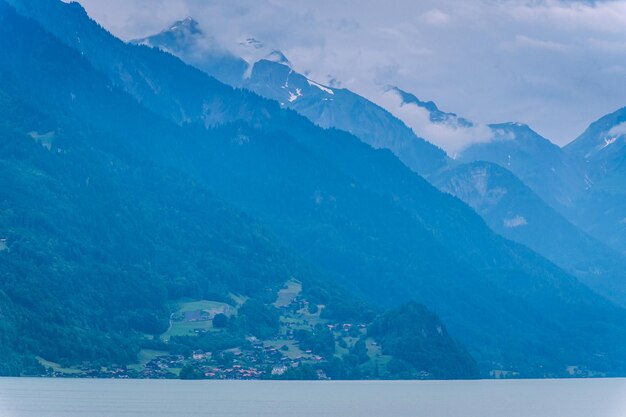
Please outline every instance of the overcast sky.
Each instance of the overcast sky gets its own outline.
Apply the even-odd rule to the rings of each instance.
[[[175,20],[190,16],[199,21],[204,29],[227,47],[251,36],[284,52],[297,70],[320,82],[346,87],[380,103],[381,88],[387,84],[396,85],[424,100],[433,100],[443,109],[482,123],[513,121],[524,122],[559,145],[567,143],[583,131],[590,122],[605,114],[626,106],[626,1],[488,0],[353,0],[79,0],[91,16],[117,36],[126,39],[142,37],[159,31]]]

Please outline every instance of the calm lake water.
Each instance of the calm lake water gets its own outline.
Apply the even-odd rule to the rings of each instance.
[[[197,417],[201,416],[232,417],[246,416],[304,417],[517,417],[626,417],[626,379],[562,380],[464,381],[406,382],[277,382],[255,381],[208,381],[104,380],[0,378],[0,417]]]

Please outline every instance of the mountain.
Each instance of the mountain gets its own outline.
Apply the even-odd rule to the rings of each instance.
[[[584,174],[584,165],[576,158],[572,158],[560,148],[535,132],[527,125],[516,123],[490,124],[494,137],[488,142],[474,144],[462,151],[458,159],[463,162],[469,162],[483,160],[496,163],[508,169],[523,181],[545,201],[554,208],[564,211],[571,210],[580,196],[584,194],[587,185]]]
[[[622,191],[626,175],[624,166],[625,154],[624,124],[626,120],[626,109],[621,109],[596,121],[578,138],[563,148],[558,147],[526,125],[518,123],[489,124],[490,137],[467,146],[456,157],[457,161],[467,163],[479,161],[488,161],[506,168],[525,183],[541,198],[570,222],[622,255],[626,254],[626,223],[624,215],[626,200]],[[471,122],[454,114],[441,111],[434,103],[421,101],[414,96],[399,89],[394,89],[406,103],[413,103],[428,111],[431,122],[459,127],[473,127]],[[536,248],[542,242],[535,242],[529,246]],[[540,252],[552,259],[549,252]]]
[[[626,120],[626,111],[622,109],[596,121],[577,139],[561,149],[524,125],[492,125],[495,135],[492,141],[471,146],[462,153],[459,160],[466,162],[482,160],[498,163],[513,172],[554,208],[578,227],[622,254],[626,253],[626,232],[623,211],[626,204],[622,191],[625,177],[623,168],[624,154],[624,144],[621,124]]]
[[[565,152],[573,157],[579,158],[584,161],[588,183],[588,192],[577,204],[577,210],[574,218],[584,229],[626,254],[626,195],[624,186],[626,179],[626,108],[622,108],[597,120],[590,125],[583,134],[564,148]]]
[[[454,155],[458,162],[468,163],[478,161],[489,161],[506,168],[518,177],[552,207],[563,212],[573,209],[574,202],[584,194],[587,184],[584,174],[584,165],[580,159],[571,156],[523,123],[502,123],[485,125],[483,129],[479,129],[477,124],[454,113],[442,111],[433,101],[422,101],[414,95],[396,87],[387,87],[388,92],[397,96],[403,105],[410,104],[423,109],[432,125],[439,125],[456,130],[472,130],[473,140]]]
[[[474,126],[474,123],[454,113],[441,111],[433,101],[423,101],[414,95],[395,86],[386,86],[385,91],[392,94],[397,95],[403,105],[411,104],[421,108],[427,111],[429,120],[434,123],[451,125],[457,127],[470,127]]]
[[[262,96],[279,102],[282,107],[293,109],[323,128],[336,128],[350,132],[375,148],[388,148],[410,168],[422,174],[428,174],[443,168],[450,162],[442,150],[416,136],[410,128],[381,107],[347,89],[329,87],[316,82],[295,71],[288,60],[280,51],[268,50],[255,39],[244,43],[265,53],[252,55],[254,60],[249,63],[229,52],[224,52],[201,31],[199,24],[191,18],[177,23],[158,34],[132,42],[155,47],[172,53],[185,61],[222,81],[234,86],[248,89]]]
[[[170,27],[153,36],[134,40],[133,43],[154,47],[158,47],[177,56],[184,56],[188,62],[203,69],[222,82],[233,85],[240,85],[249,66],[247,62],[241,58],[237,57],[230,52],[220,47],[218,43],[213,39],[206,37],[200,27],[199,23],[190,17],[174,22]],[[205,59],[207,55],[211,56],[211,60]]]
[[[125,365],[136,364],[138,354],[161,349],[163,357],[184,355],[192,373],[203,366],[190,358],[199,348],[218,353],[234,346],[248,353],[262,345],[251,346],[245,337],[252,335],[273,341],[278,310],[271,302],[279,297],[286,283],[299,282],[298,303],[311,302],[324,311],[303,316],[329,325],[346,319],[366,324],[374,311],[323,278],[313,268],[285,246],[259,222],[214,196],[207,188],[180,171],[158,163],[145,148],[167,153],[170,143],[194,134],[146,110],[95,70],[77,52],[65,46],[33,22],[20,17],[6,4],[0,1],[0,46],[7,52],[0,61],[0,171],[0,231],[3,237],[0,252],[0,315],[2,319],[0,375],[142,376]],[[413,349],[414,354],[440,351],[438,355],[404,370],[402,374],[422,378],[465,378],[477,376],[475,361],[446,331],[420,338],[423,347]],[[191,336],[178,332],[165,343],[159,335],[169,333],[176,324],[173,318],[182,298],[184,305],[220,305],[238,311],[227,329]],[[331,355],[317,365],[327,367],[330,375],[370,377],[370,352],[356,366],[337,351],[333,335]],[[414,317],[417,328],[442,328],[438,318],[421,306],[422,314]],[[149,377],[173,377],[167,366],[158,371],[144,370]],[[376,364],[381,377],[394,377],[398,371]],[[281,315],[288,318],[297,313],[282,308]],[[338,341],[349,337],[338,332]],[[393,363],[394,354],[384,356]]]
[[[565,151],[570,154],[583,158],[591,164],[596,165],[590,172],[592,176],[592,180],[597,179],[617,171],[621,168],[622,157],[625,151],[626,145],[626,108],[622,108],[595,121],[580,136],[565,147]]]
[[[490,137],[470,145],[457,155],[457,160],[466,164],[454,166],[429,177],[430,181],[444,191],[451,193],[467,203],[477,211],[497,233],[532,248],[576,276],[599,292],[622,304],[626,301],[624,297],[624,269],[626,262],[620,247],[611,244],[611,239],[594,232],[594,227],[586,224],[587,219],[604,218],[600,212],[578,215],[582,208],[597,209],[597,202],[605,200],[601,195],[588,196],[591,175],[586,175],[583,159],[567,152],[536,133],[526,125],[518,123],[488,124]],[[389,87],[388,91],[401,99],[402,103],[418,106],[426,111],[431,122],[458,129],[475,127],[474,123],[455,114],[441,111],[434,102],[426,102],[396,87]],[[606,202],[603,209],[615,206],[615,202]],[[545,236],[545,230],[551,230],[549,236]],[[595,238],[588,235],[583,230],[592,234]]]
[[[2,26],[3,47],[11,52],[11,59],[2,60],[3,70],[13,78],[9,85],[25,85],[32,101],[82,121],[82,125],[102,132],[98,144],[111,152],[128,147],[163,169],[177,172],[257,219],[290,250],[330,278],[375,305],[396,307],[405,302],[420,301],[437,313],[455,338],[468,347],[485,376],[506,373],[522,376],[567,376],[574,365],[584,374],[618,375],[624,372],[626,313],[544,258],[522,246],[497,236],[466,204],[437,190],[386,150],[372,148],[348,132],[319,128],[302,116],[247,91],[233,89],[161,51],[142,46],[126,45],[102,29],[76,4],[39,0],[10,0],[19,12],[34,19],[75,52],[72,66],[64,59],[48,62],[55,54],[31,53],[48,44],[35,36],[25,36],[13,26]],[[71,69],[84,69],[87,63],[92,74],[68,74]],[[47,71],[48,66],[66,68],[64,73]],[[27,33],[39,34],[20,20]],[[107,138],[125,138],[114,142]]]
[[[505,237],[525,245],[543,255],[577,277],[596,291],[622,305],[626,305],[626,258],[618,252],[588,235],[568,221],[552,208],[509,171],[496,164],[481,161],[461,165],[445,172],[432,179],[439,188],[463,200],[478,212],[494,231]]]
[[[77,363],[84,361],[125,364],[134,360],[144,333],[157,334],[167,329],[168,315],[166,301],[186,296],[228,298],[230,292],[259,297],[294,277],[305,280],[312,275],[307,264],[291,254],[255,221],[211,194],[207,189],[182,174],[156,165],[137,150],[143,138],[129,129],[128,135],[112,135],[97,128],[99,123],[109,124],[114,116],[122,132],[131,120],[146,122],[145,116],[157,127],[168,126],[109,85],[105,77],[92,70],[85,60],[31,22],[17,16],[5,3],[0,3],[1,47],[6,52],[0,62],[0,138],[0,173],[3,185],[0,191],[0,229],[6,242],[0,258],[3,327],[2,350],[12,353],[2,357],[0,371],[3,375],[29,371],[22,362],[35,355],[57,362]],[[89,121],[80,117],[89,113]]]

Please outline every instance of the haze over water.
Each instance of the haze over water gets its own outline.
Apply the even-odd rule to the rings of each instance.
[[[144,417],[214,417],[286,416],[365,417],[621,417],[626,413],[626,379],[470,381],[371,381],[351,382],[187,381],[137,380],[37,379],[19,378],[0,379],[0,416],[5,417],[116,417],[121,416]]]

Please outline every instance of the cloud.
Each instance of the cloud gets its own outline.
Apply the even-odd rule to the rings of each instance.
[[[517,121],[526,123],[545,136],[562,145],[576,137],[595,119],[626,105],[626,75],[621,69],[626,68],[626,0],[602,1],[511,0],[396,0],[393,5],[375,0],[346,1],[264,0],[79,0],[92,16],[115,34],[125,39],[142,37],[159,31],[176,19],[193,16],[221,47],[236,52],[240,41],[249,37],[260,39],[271,49],[279,49],[289,58],[295,69],[324,84],[342,85],[375,101],[381,100],[380,87],[388,84],[401,85],[404,89],[472,120],[490,123]],[[453,132],[422,128],[434,137],[430,140],[452,144]]]
[[[623,122],[615,126],[609,130],[608,134],[613,137],[617,137],[621,136],[626,135],[626,122]]]
[[[432,25],[444,25],[450,22],[450,15],[445,13],[438,9],[432,9],[422,14],[422,20],[426,23]]]
[[[570,46],[557,42],[535,39],[527,36],[521,35],[516,35],[514,41],[506,42],[502,43],[503,48],[507,49],[511,51],[515,50],[519,48],[528,48],[544,50],[549,51],[567,51]]]
[[[466,126],[459,124],[457,120],[453,118],[446,122],[439,122],[435,123],[430,120],[430,112],[426,109],[413,103],[405,103],[399,95],[392,89],[386,89],[377,101],[383,107],[399,118],[408,126],[420,137],[425,138],[434,143],[443,149],[453,158],[465,148],[472,144],[488,142],[492,140],[494,136],[492,130],[487,126],[483,124],[476,124],[472,126]]]
[[[622,54],[626,53],[626,41],[617,41],[601,39],[593,38],[589,38],[587,42],[590,48],[616,54]]]
[[[589,30],[600,32],[623,33],[626,22],[626,3],[622,1],[552,1],[522,2],[513,8],[511,15],[515,18],[528,24],[550,25],[557,30],[572,30],[576,31]]]

